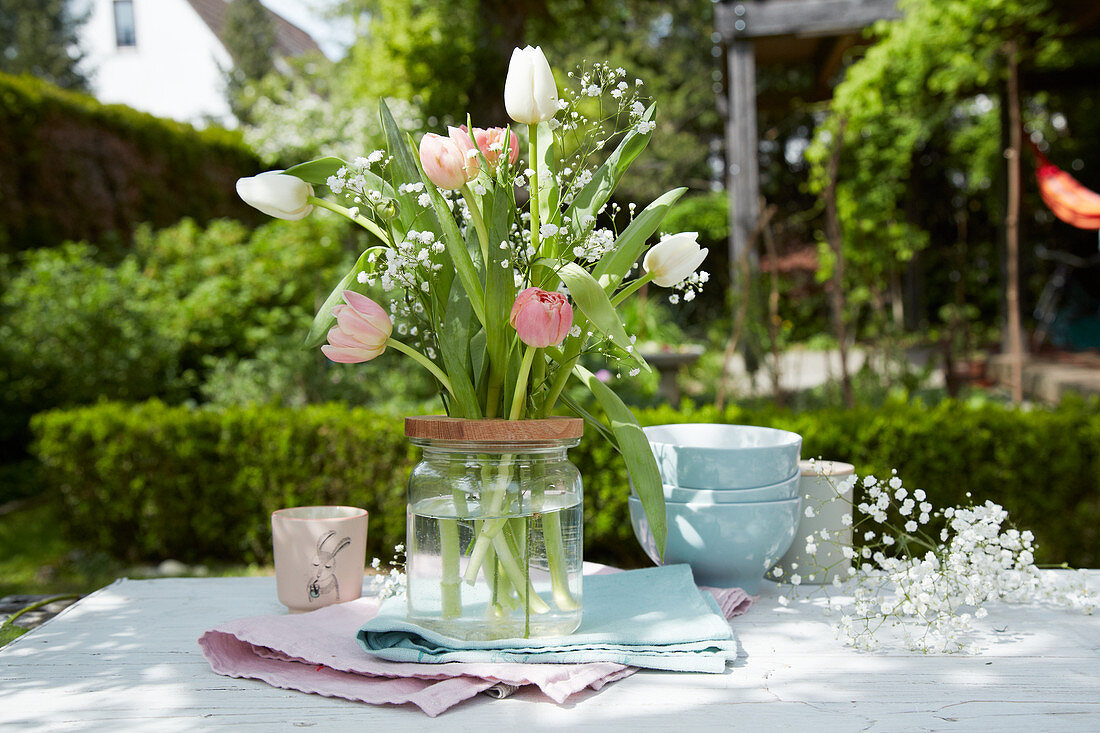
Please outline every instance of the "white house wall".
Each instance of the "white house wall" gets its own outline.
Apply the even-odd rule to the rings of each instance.
[[[81,42],[92,77],[92,88],[96,97],[105,103],[121,103],[155,115],[195,123],[202,123],[204,117],[211,117],[228,125],[235,124],[224,96],[224,82],[219,67],[230,68],[232,61],[224,46],[185,0],[133,0],[136,46],[119,48],[116,44],[113,0],[90,0],[91,14],[81,30]]]

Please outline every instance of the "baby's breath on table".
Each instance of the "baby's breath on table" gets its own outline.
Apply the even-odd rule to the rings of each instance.
[[[842,517],[860,546],[843,546],[824,529],[806,539],[806,552],[812,556],[817,547],[832,544],[850,564],[846,584],[835,572],[832,586],[803,586],[801,574],[784,578],[782,569],[776,567],[771,574],[774,580],[790,583],[778,600],[781,606],[823,595],[830,615],[837,618],[837,635],[848,645],[868,652],[899,641],[908,650],[930,653],[963,653],[972,651],[971,634],[994,603],[1039,603],[1091,613],[1096,609],[1097,597],[1086,589],[1083,574],[1045,573],[1034,564],[1035,540],[1033,533],[1011,527],[1006,509],[993,502],[935,509],[922,489],[908,490],[895,470],[887,481],[869,474],[861,480],[853,475],[833,487],[837,497],[845,497],[859,483],[865,497]],[[816,577],[827,577],[836,567],[801,568],[811,581]],[[932,524],[942,525],[938,533],[932,533]],[[808,505],[807,516],[816,510]]]

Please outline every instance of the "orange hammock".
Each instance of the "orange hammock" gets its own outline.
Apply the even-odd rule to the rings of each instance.
[[[1042,199],[1055,215],[1064,222],[1081,229],[1100,230],[1100,195],[1086,188],[1069,174],[1052,164],[1043,154],[1033,142],[1031,147],[1038,163],[1036,177]]]

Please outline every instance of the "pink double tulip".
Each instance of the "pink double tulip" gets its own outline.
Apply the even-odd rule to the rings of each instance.
[[[456,190],[460,188],[477,175],[476,160],[475,155],[473,174],[469,175],[468,159],[463,148],[453,137],[445,137],[432,133],[427,133],[422,137],[419,147],[419,154],[422,167],[429,180],[439,188]]]
[[[327,336],[329,344],[322,345],[321,350],[331,361],[339,363],[359,363],[372,360],[384,352],[392,331],[392,322],[385,310],[371,299],[354,291],[344,290],[342,294],[346,304],[336,305],[332,311],[337,320],[337,325],[330,329]]]
[[[539,348],[560,344],[568,334],[573,324],[573,313],[572,308],[565,296],[560,293],[546,291],[532,286],[518,295],[512,308],[509,321],[524,344]]]
[[[503,127],[497,127],[485,129],[474,127],[472,139],[467,127],[463,126],[459,128],[452,127],[448,128],[450,136],[461,148],[468,162],[467,174],[470,181],[477,175],[480,168],[480,159],[477,154],[479,150],[491,172],[495,172],[503,159],[506,139],[508,147],[508,160],[513,165],[519,158],[519,143],[515,134]]]

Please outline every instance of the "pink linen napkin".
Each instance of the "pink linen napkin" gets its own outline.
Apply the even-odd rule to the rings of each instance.
[[[357,629],[379,610],[377,598],[363,598],[297,615],[270,615],[235,620],[205,632],[198,642],[213,671],[228,677],[258,679],[276,687],[373,704],[413,704],[432,717],[484,691],[501,698],[520,686],[534,685],[558,704],[586,688],[597,690],[605,685],[633,674],[638,668],[612,663],[562,664],[490,664],[468,663],[428,664],[389,662],[364,653],[356,640]],[[707,589],[713,594],[727,619],[745,613],[754,600],[739,589]]]

